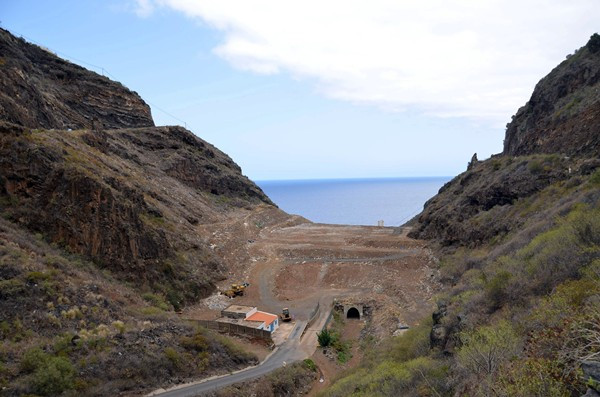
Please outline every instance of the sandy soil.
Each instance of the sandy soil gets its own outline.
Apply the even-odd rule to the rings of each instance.
[[[207,319],[218,317],[221,309],[232,303],[256,306],[261,310],[279,314],[283,307],[288,307],[294,319],[307,321],[319,301],[323,310],[329,310],[334,299],[367,303],[374,309],[368,325],[370,334],[380,338],[391,335],[401,325],[414,326],[434,306],[431,299],[438,287],[435,281],[435,259],[423,242],[406,237],[409,228],[400,229],[379,227],[313,224],[300,217],[288,215],[278,210],[266,206],[252,211],[242,210],[231,215],[230,221],[217,225],[200,226],[212,237],[208,240],[216,254],[225,259],[227,267],[225,280],[218,287],[225,290],[231,283],[250,282],[244,296],[232,299],[216,294],[199,304],[184,311],[183,316],[188,318]],[[365,324],[364,320],[347,322],[345,332],[349,340],[355,340],[352,359],[343,367],[331,362],[318,349],[313,357],[325,373],[325,382],[316,386],[319,390],[344,369],[357,363],[361,355],[358,342],[360,331]]]

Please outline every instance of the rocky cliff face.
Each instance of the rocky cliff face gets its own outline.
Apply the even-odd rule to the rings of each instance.
[[[261,222],[273,215],[284,217],[257,186],[241,174],[240,168],[225,154],[181,127],[154,127],[148,106],[134,93],[115,82],[64,61],[38,47],[28,44],[0,29],[0,257],[0,394],[4,396],[76,394],[90,396],[141,395],[156,387],[229,372],[257,362],[256,358],[218,337],[181,320],[173,311],[214,292],[216,282],[241,262],[224,258],[261,229],[244,222],[253,216]],[[241,225],[238,230],[225,229],[232,219]],[[220,245],[208,243],[218,234]]]
[[[60,129],[149,127],[154,125],[148,105],[135,93],[118,83],[62,59],[50,52],[11,35],[8,31],[0,29],[0,84],[2,88],[0,95],[0,119],[31,128]]]
[[[223,278],[224,266],[208,246],[201,225],[224,221],[230,212],[272,204],[259,187],[242,175],[240,167],[225,154],[181,127],[154,127],[148,106],[137,95],[119,84],[62,60],[42,49],[0,31],[0,78],[3,88],[0,98],[0,210],[4,217],[70,252],[79,254],[112,271],[118,277],[140,287],[153,289],[173,298],[174,306],[204,296],[214,289],[213,282]]]
[[[537,84],[531,98],[526,105],[520,108],[507,127],[503,153],[507,155],[524,155],[536,153],[559,153],[571,156],[600,156],[600,35],[594,34],[586,45],[570,56],[553,70]]]
[[[410,235],[416,238],[436,240],[444,246],[463,245],[474,247],[511,232],[524,224],[527,219],[517,215],[516,204],[524,203],[530,197],[541,192],[552,184],[574,177],[587,175],[600,163],[587,161],[580,163],[555,155],[534,155],[514,158],[501,156],[476,164],[472,168],[456,177],[440,189],[439,193],[426,203],[423,211],[416,219],[415,227]]]
[[[192,300],[209,292],[213,282],[221,278],[223,269],[207,245],[196,225],[222,221],[230,209],[272,203],[259,188],[240,173],[239,167],[226,155],[181,127],[156,127],[95,131],[32,130],[3,122],[0,126],[0,195],[4,216],[70,251],[92,258],[100,265],[114,271],[121,278],[140,284],[160,285],[189,293],[186,300]]]
[[[600,36],[595,33],[586,45],[558,66],[538,83],[529,102],[519,110],[507,128],[503,154],[481,162],[472,160],[466,172],[459,175],[440,189],[439,193],[425,204],[423,212],[416,218],[411,237],[434,240],[445,246],[477,246],[499,238],[518,229],[532,220],[519,215],[526,205],[550,186],[562,183],[561,189],[573,188],[600,166],[600,61]],[[559,211],[560,203],[544,203],[544,216],[555,215],[554,211]],[[548,192],[547,199],[553,194]]]

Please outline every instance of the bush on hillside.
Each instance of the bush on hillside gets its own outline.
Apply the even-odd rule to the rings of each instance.
[[[462,346],[457,353],[458,362],[462,367],[475,374],[492,375],[497,371],[502,364],[515,357],[520,352],[522,343],[515,331],[509,323],[504,320],[495,325],[479,327],[471,331],[466,331],[460,334],[460,339]]]
[[[31,383],[32,391],[42,396],[53,395],[57,395],[74,387],[74,382],[75,370],[68,358],[51,356],[38,348],[34,348],[25,353],[21,363],[21,370],[27,373],[32,372],[31,379]]]
[[[321,332],[317,333],[317,339],[320,347],[327,347],[331,345],[333,341],[333,336],[331,332],[327,329],[326,328],[321,331]]]

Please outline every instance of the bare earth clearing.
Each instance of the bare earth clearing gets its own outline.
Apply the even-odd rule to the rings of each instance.
[[[285,214],[278,210],[266,206],[250,212],[240,210],[240,215],[232,217],[230,222],[217,225],[204,226],[212,237],[209,242],[218,255],[225,258],[229,267],[229,277],[218,286],[225,290],[231,283],[250,282],[244,296],[232,299],[216,294],[197,305],[186,309],[182,316],[192,319],[213,319],[218,317],[221,309],[232,303],[255,306],[262,310],[279,314],[283,307],[289,307],[295,321],[305,323],[319,302],[321,306],[319,320],[306,332],[299,347],[307,358],[313,355],[323,368],[327,380],[341,369],[358,363],[358,356],[342,367],[333,363],[327,365],[318,357],[316,334],[323,325],[335,300],[367,304],[372,308],[372,316],[356,322],[348,331],[348,338],[357,340],[353,346],[358,346],[358,339],[363,329],[378,338],[389,336],[402,325],[414,326],[432,307],[432,296],[436,290],[434,264],[435,259],[423,242],[406,237],[407,229],[359,226],[313,224],[302,218]],[[273,336],[278,346],[286,340],[285,326]]]

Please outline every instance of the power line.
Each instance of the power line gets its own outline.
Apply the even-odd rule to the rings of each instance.
[[[31,43],[35,44],[42,48],[62,57],[70,61],[74,61],[81,64],[94,68],[100,71],[102,76],[107,77],[111,77],[116,83],[120,80],[112,74],[107,71],[104,67],[93,64],[77,58],[71,56],[62,52],[56,51],[20,33],[9,29],[5,29],[10,31],[13,35],[17,35]],[[161,112],[175,120],[180,122],[187,129],[187,122],[177,117],[170,113],[147,100],[146,102],[155,109]],[[1,27],[1,21],[0,24]]]

